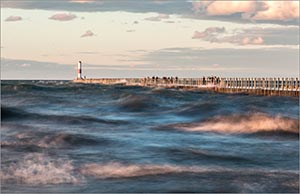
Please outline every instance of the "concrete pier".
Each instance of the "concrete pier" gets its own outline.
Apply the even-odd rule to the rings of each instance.
[[[194,89],[201,90],[211,91],[223,93],[241,93],[257,95],[278,96],[290,96],[299,97],[300,89],[300,82],[299,78],[222,78],[214,77],[192,78],[182,78],[166,77],[160,78],[156,77],[148,78],[108,78],[92,79],[94,78],[86,79],[78,78],[72,81],[78,83],[83,83],[104,84],[108,85],[119,84],[131,86],[159,87],[172,88]]]

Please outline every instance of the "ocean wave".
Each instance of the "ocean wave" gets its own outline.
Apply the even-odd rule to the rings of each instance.
[[[181,91],[177,89],[173,89],[160,87],[154,87],[156,88],[152,88],[148,93],[156,96],[158,95],[162,97],[171,98],[181,98],[189,94],[185,91]]]
[[[252,114],[245,114],[239,115],[239,114],[224,116],[217,116],[199,123],[185,123],[170,125],[172,127],[177,129],[181,129],[186,131],[197,132],[201,131],[208,132],[213,132],[235,134],[246,134],[268,132],[280,132],[299,135],[299,120],[287,117],[284,117],[279,115],[275,116],[271,116],[266,114],[258,113]]]
[[[80,116],[64,115],[52,115],[36,113],[31,113],[18,108],[10,107],[1,107],[1,119],[2,121],[11,120],[17,120],[24,119],[37,120],[50,121],[61,122],[69,124],[82,124],[94,122],[93,123],[114,124],[118,125],[121,124],[125,124],[129,123],[127,121],[119,120],[114,120],[102,119],[94,117],[84,115]]]
[[[102,90],[103,86],[99,84],[87,84],[73,83],[69,81],[61,81],[41,80],[37,80],[35,81],[31,81],[15,83],[14,82],[10,83],[1,83],[1,91],[4,92],[76,92],[81,91],[82,93],[83,89],[86,92],[98,93],[98,91],[102,92]]]
[[[83,146],[87,146],[103,144],[108,145],[109,143],[109,141],[105,139],[94,138],[94,137],[88,135],[80,134],[72,134],[60,133],[62,134],[51,135],[46,136],[37,142],[37,145],[40,147],[48,148],[55,147],[64,147]]]
[[[145,95],[129,94],[124,94],[126,95],[122,95],[118,102],[118,106],[123,110],[131,112],[139,112],[147,110],[150,110],[158,106],[157,105],[154,99],[149,96]]]
[[[87,164],[82,167],[80,171],[83,174],[105,179],[106,178],[125,178],[145,176],[156,175],[175,173],[197,173],[209,171],[217,171],[218,169],[217,167],[213,169],[202,167],[190,166],[192,167],[186,166],[164,165],[142,164],[124,164],[116,162],[110,162],[112,163],[99,164],[95,163]]]
[[[179,107],[179,109],[177,112],[177,114],[191,116],[196,116],[200,114],[201,115],[209,115],[213,114],[216,109],[217,111],[217,109],[219,105],[218,103],[210,102],[202,102],[200,103],[186,104],[181,107]]]
[[[160,151],[164,151],[168,154],[170,158],[179,158],[183,160],[197,160],[213,162],[248,162],[253,163],[254,161],[250,159],[243,156],[233,155],[235,154],[224,153],[213,151],[206,150],[193,148],[179,148],[173,147],[175,148],[166,148],[164,149],[160,148]]]
[[[21,118],[27,115],[26,114],[24,111],[23,111],[17,108],[10,107],[6,107],[1,105],[1,119],[2,121],[11,119],[15,118],[18,119],[16,118]]]
[[[146,176],[150,176],[172,174],[180,174],[184,173],[205,174],[227,174],[229,173],[238,175],[245,174],[258,174],[262,175],[277,174],[284,174],[297,175],[299,172],[292,170],[272,170],[247,168],[241,168],[243,169],[235,168],[228,168],[220,166],[200,166],[196,165],[188,166],[181,165],[163,164],[125,164],[117,162],[111,162],[102,164],[96,163],[92,163],[83,165],[78,171],[83,175],[88,176],[92,176],[99,179],[120,178],[132,178]]]
[[[55,159],[51,158],[43,154],[33,153],[35,154],[30,154],[26,155],[22,161],[15,163],[13,163],[7,167],[2,166],[1,170],[1,180],[4,182],[12,182],[23,183],[32,185],[49,184],[61,184],[66,183],[77,184],[83,181],[82,176],[75,175],[74,171],[74,167],[71,160]]]
[[[78,134],[62,133],[54,134],[42,132],[23,132],[25,133],[20,133],[15,136],[16,140],[1,141],[1,148],[11,148],[16,149],[31,150],[35,151],[39,148],[71,148],[81,146],[109,145],[110,141],[106,139],[97,137],[97,138],[89,135],[83,134]]]

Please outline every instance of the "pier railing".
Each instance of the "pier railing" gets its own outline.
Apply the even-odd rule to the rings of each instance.
[[[229,88],[250,89],[254,89],[275,90],[280,90],[285,91],[283,90],[295,91],[299,91],[300,87],[300,80],[297,78],[222,78],[222,80],[219,87],[225,88]]]
[[[297,78],[182,78],[178,79],[174,78],[167,79],[160,78],[156,79],[148,78],[128,78],[130,79],[125,79],[128,86],[129,85],[155,86],[179,86],[202,87],[216,87],[223,88],[246,89],[254,89],[275,90],[281,90],[300,91],[300,80]]]

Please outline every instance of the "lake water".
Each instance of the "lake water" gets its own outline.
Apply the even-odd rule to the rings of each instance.
[[[233,94],[223,94],[207,92],[154,88],[76,84],[68,81],[1,81],[1,192],[75,192],[79,193],[104,192],[270,192],[299,192],[299,98],[256,96]]]

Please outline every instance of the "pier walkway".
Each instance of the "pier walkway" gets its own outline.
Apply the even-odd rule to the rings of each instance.
[[[81,83],[108,84],[106,85],[119,84],[133,86],[161,87],[170,88],[174,88],[195,89],[211,91],[219,92],[224,93],[244,93],[258,95],[265,95],[288,96],[292,96],[299,97],[300,89],[300,82],[299,78],[222,78],[214,77],[192,78],[182,78],[166,77],[162,78],[154,77],[148,77],[146,78],[103,78],[95,79],[91,78],[87,79],[75,79],[74,82]]]

